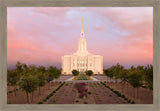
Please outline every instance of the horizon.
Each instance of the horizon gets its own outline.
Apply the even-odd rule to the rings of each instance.
[[[153,7],[99,7],[62,7],[44,7],[46,8],[38,7],[8,7],[7,10],[7,68],[10,69],[14,68],[17,61],[28,64],[34,64],[37,66],[55,66],[60,69],[61,67],[61,57],[64,55],[70,55],[76,52],[78,48],[78,42],[80,37],[81,27],[81,20],[83,16],[83,26],[88,50],[90,53],[103,56],[103,69],[108,68],[118,63],[122,65],[126,68],[130,68],[133,64],[135,66],[142,65],[153,64]]]

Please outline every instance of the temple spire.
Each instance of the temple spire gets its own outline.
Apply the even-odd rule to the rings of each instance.
[[[81,33],[81,37],[84,37],[83,25],[83,16],[82,19],[82,24]]]

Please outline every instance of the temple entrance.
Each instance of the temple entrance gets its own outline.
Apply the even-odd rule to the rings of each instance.
[[[81,71],[80,74],[85,74],[85,72]]]
[[[80,69],[79,73],[80,71],[80,74],[85,74],[85,70],[84,69]]]

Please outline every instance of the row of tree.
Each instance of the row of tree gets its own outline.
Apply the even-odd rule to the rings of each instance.
[[[135,89],[135,93],[138,92],[138,88],[142,86],[149,88],[151,90],[153,90],[153,65],[149,64],[151,65],[143,66],[136,66],[138,67],[131,66],[130,69],[126,69],[121,65],[118,62],[118,64],[109,68],[104,70],[104,74],[110,78],[115,79],[116,83],[119,78],[123,84],[128,83],[132,85],[136,90],[137,88],[137,92]]]
[[[55,67],[50,66],[50,67],[46,69],[45,67],[41,66],[29,65],[23,64],[17,61],[16,68],[12,70],[8,70],[7,73],[7,84],[13,86],[14,88],[14,94],[16,97],[16,90],[17,86],[23,90],[21,91],[25,91],[27,96],[27,103],[29,103],[30,102],[29,97],[30,94],[32,93],[31,103],[33,100],[33,92],[38,89],[39,89],[39,95],[41,95],[41,87],[45,85],[46,81],[47,82],[49,83],[49,87],[50,89],[50,80],[51,82],[54,78],[58,78],[60,75],[60,70]]]
[[[73,76],[77,76],[80,72],[79,71],[74,69],[73,71],[72,69],[72,74]],[[89,70],[85,71],[85,74],[89,76],[90,76],[94,73],[93,72],[92,70]]]

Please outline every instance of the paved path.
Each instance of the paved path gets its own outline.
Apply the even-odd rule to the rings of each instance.
[[[88,88],[91,93],[93,100],[94,98],[95,104],[127,104],[127,103],[123,98],[119,97],[109,89],[107,88],[103,85],[98,82],[94,82],[96,81],[92,82],[86,83]],[[50,98],[47,103],[48,104],[74,104],[74,103],[76,99],[76,91],[73,90],[78,90],[74,88],[75,82],[73,81],[68,81],[72,83],[65,83],[60,90],[57,91],[55,95]],[[85,82],[87,81],[89,80],[85,80]],[[80,81],[82,82],[81,79]],[[89,101],[91,100],[86,100]],[[67,84],[69,85],[66,85]]]
[[[73,76],[68,79],[64,81],[73,81],[71,80],[75,77]]]
[[[99,80],[91,76],[90,78],[94,80],[92,81],[99,81]]]

